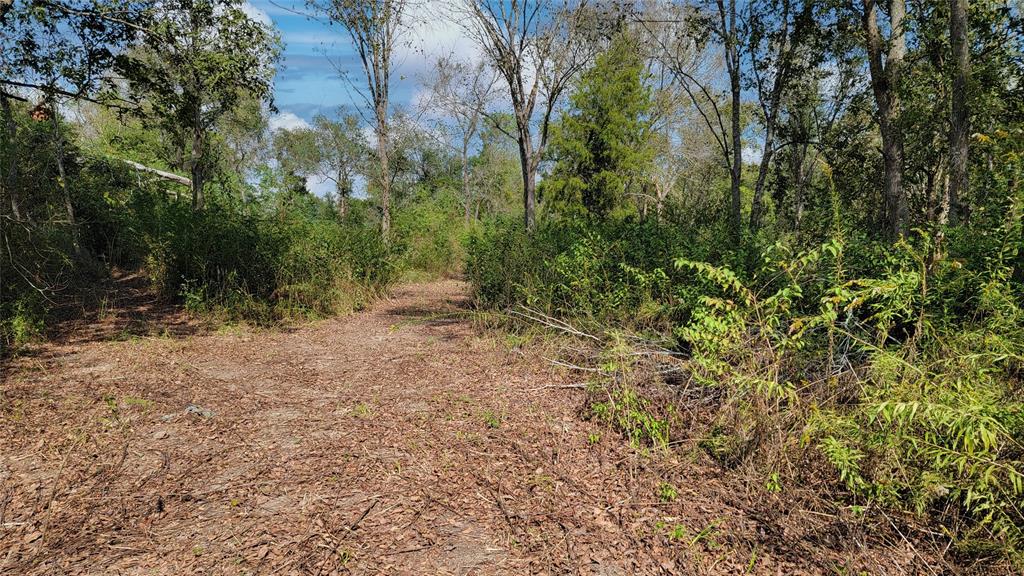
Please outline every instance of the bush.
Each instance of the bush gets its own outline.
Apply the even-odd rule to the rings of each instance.
[[[0,316],[0,340],[8,350],[43,335],[43,327],[56,308],[78,307],[115,267],[146,272],[161,298],[182,301],[189,311],[233,321],[240,320],[266,324],[293,318],[315,318],[359,308],[387,288],[397,275],[394,251],[385,247],[374,224],[354,217],[341,221],[324,201],[308,196],[283,200],[273,195],[260,200],[241,203],[238,190],[226,190],[211,182],[206,210],[194,213],[183,194],[159,181],[144,180],[122,163],[78,154],[68,183],[78,225],[73,228],[62,222],[39,218],[4,224]],[[30,207],[45,219],[55,208],[40,205]]]
[[[465,228],[462,206],[457,198],[450,191],[440,190],[436,196],[422,195],[400,207],[394,214],[394,229],[396,252],[399,256],[398,267],[404,271],[417,273],[432,277],[450,276],[458,273],[464,260],[463,243]]]
[[[967,547],[980,540],[1017,554],[1024,543],[1024,521],[1018,504],[1024,496],[1024,403],[1020,397],[1019,374],[1024,362],[1024,319],[1019,306],[1019,288],[1008,283],[1009,268],[990,270],[984,282],[941,256],[926,236],[915,246],[905,242],[889,255],[885,272],[877,278],[846,279],[843,272],[844,246],[836,242],[786,260],[768,260],[760,278],[786,278],[775,283],[760,281],[751,289],[727,269],[683,260],[676,263],[717,284],[718,294],[704,296],[692,322],[676,330],[692,352],[687,367],[705,385],[724,388],[728,398],[723,409],[740,412],[720,420],[760,424],[759,433],[749,434],[741,450],[770,470],[776,469],[779,448],[793,443],[820,450],[853,498],[938,519]],[[941,285],[979,285],[971,300],[974,309],[957,321],[947,311],[965,304],[947,301]]]
[[[569,316],[591,322],[618,322],[647,327],[665,323],[672,313],[675,300],[671,290],[673,271],[665,265],[680,250],[685,250],[682,240],[670,227],[643,220],[621,220],[598,223],[584,220],[546,222],[531,233],[525,233],[520,222],[510,219],[499,219],[485,224],[468,238],[466,273],[480,305],[503,309],[525,306],[548,314]]]
[[[149,241],[151,248],[147,267],[161,292],[170,297],[182,296],[194,311],[216,310],[229,319],[266,323],[293,317],[316,318],[359,308],[389,285],[394,277],[393,257],[374,228],[354,223],[342,223],[332,216],[321,217],[309,214],[303,207],[293,207],[275,214],[256,210],[241,212],[215,203],[199,214],[180,204],[167,204],[160,218],[164,226],[152,232]]]
[[[781,243],[764,248],[759,259],[723,255],[722,260],[735,263],[756,261],[748,270],[686,257],[689,248],[672,230],[650,222],[544,223],[530,235],[511,222],[494,222],[469,240],[467,270],[479,305],[500,308],[528,306],[602,336],[605,352],[632,341],[635,351],[620,362],[602,362],[604,351],[591,358],[609,389],[593,396],[592,413],[635,442],[658,445],[673,444],[672,406],[693,402],[687,437],[703,437],[700,446],[725,467],[744,465],[765,475],[767,486],[810,485],[826,466],[847,501],[904,511],[925,521],[939,521],[964,551],[997,551],[1019,557],[1024,546],[1024,406],[1020,377],[1024,370],[1024,295],[1014,268],[1021,249],[1019,205],[1011,203],[1002,224],[970,239],[954,235],[943,244],[922,231],[892,247],[841,234],[811,250],[798,250]],[[682,359],[672,366],[706,391],[665,398],[662,387],[643,389],[639,378],[665,372],[666,352]],[[647,371],[636,369],[637,358],[655,349]]]

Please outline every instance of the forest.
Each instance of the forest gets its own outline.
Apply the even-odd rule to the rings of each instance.
[[[310,0],[288,3],[229,0],[0,0],[0,535],[0,573],[208,573],[1017,574],[1024,566],[1024,8],[1020,0],[445,0]],[[260,469],[247,484],[200,470],[230,449],[229,431],[249,450],[279,431],[280,402],[323,428],[296,445],[318,447],[305,457],[258,450],[244,462],[299,460],[279,498],[328,477],[366,497],[311,513],[294,503],[295,528],[245,547],[197,530],[194,541],[174,540],[200,521],[183,511],[220,498],[239,523],[275,501],[263,482],[279,469]],[[312,53],[335,104],[292,113],[296,58],[284,18],[329,31],[331,40]],[[463,494],[484,493],[450,535],[442,531],[407,549],[386,539],[435,515],[453,522]],[[442,399],[455,436],[410,406],[433,406]],[[327,422],[333,395],[350,399],[343,420]],[[143,475],[154,450],[163,454],[162,472]],[[424,486],[451,473],[447,497]],[[153,535],[174,514],[175,537]],[[544,422],[557,417],[566,423],[556,439]],[[339,429],[361,438],[324,442]],[[84,495],[115,493],[120,505]],[[598,512],[584,520],[568,503]]]

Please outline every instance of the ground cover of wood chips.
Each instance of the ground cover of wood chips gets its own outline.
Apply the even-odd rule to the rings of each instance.
[[[172,311],[134,310],[151,326],[118,325],[118,312],[108,316],[106,329],[75,328],[72,336],[39,346],[3,364],[0,388],[0,573],[7,574],[833,574],[940,574],[910,541],[852,526],[828,513],[791,507],[759,486],[746,486],[697,453],[653,453],[632,447],[615,432],[586,418],[583,391],[568,386],[581,380],[529,351],[509,349],[500,338],[477,329],[466,318],[466,285],[446,280],[400,287],[366,311],[286,329],[200,329]]]

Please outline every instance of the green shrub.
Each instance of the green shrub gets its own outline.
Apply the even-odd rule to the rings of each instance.
[[[625,322],[638,326],[651,326],[665,323],[673,311],[674,299],[671,288],[674,271],[665,265],[684,244],[678,234],[669,227],[645,220],[589,221],[552,221],[544,223],[528,235],[519,222],[511,219],[499,219],[487,223],[468,238],[466,272],[479,305],[503,309],[525,306],[549,314],[603,322]]]
[[[793,467],[792,462],[821,462],[830,467],[842,499],[916,514],[923,522],[939,522],[963,550],[995,550],[1020,557],[1024,543],[1024,402],[1020,380],[1024,370],[1024,294],[1015,265],[1021,257],[1020,200],[1010,201],[1000,223],[968,237],[954,231],[943,243],[920,231],[893,246],[836,231],[832,239],[808,251],[781,242],[762,248],[758,258],[749,258],[750,246],[740,246],[717,262],[703,261],[674,230],[648,221],[545,222],[528,234],[514,221],[491,221],[468,239],[467,270],[478,305],[502,309],[527,306],[600,336],[605,351],[640,342],[628,365],[600,363],[604,353],[595,353],[590,360],[610,385],[592,397],[591,415],[615,428],[637,446],[673,443],[669,406],[695,398],[688,437],[701,437],[700,446],[723,466],[749,465],[765,472],[766,487],[813,483],[823,467]],[[645,389],[639,378],[660,370],[665,355],[648,358],[654,370],[638,370],[636,364],[651,348],[681,356],[676,368],[706,392],[689,391],[686,398],[665,397],[662,389]]]
[[[1015,555],[1024,544],[1024,521],[1019,504],[1024,495],[1024,403],[1020,397],[1019,374],[1024,362],[1024,316],[1021,312],[1019,288],[1008,282],[1012,270],[997,267],[984,274],[988,281],[950,261],[924,236],[917,244],[902,243],[883,260],[885,268],[878,277],[847,280],[842,267],[844,248],[838,241],[788,259],[767,258],[761,281],[747,285],[728,269],[679,259],[676,263],[718,286],[718,294],[703,296],[692,320],[676,332],[692,353],[686,366],[700,382],[727,391],[721,410],[732,412],[725,421],[755,423],[760,433],[745,434],[736,426],[729,431],[747,443],[739,451],[773,469],[780,450],[793,442],[820,450],[852,497],[938,519],[964,546],[981,539]],[[949,308],[964,309],[964,302],[949,300],[943,284],[958,286],[951,293],[962,294],[961,285],[976,285],[969,315],[949,316]],[[769,429],[780,431],[774,436],[763,432]]]
[[[266,323],[287,318],[315,318],[359,308],[387,287],[394,278],[393,256],[373,228],[355,223],[343,223],[332,217],[311,216],[299,207],[275,214],[255,212],[247,214],[214,204],[201,213],[194,213],[185,206],[169,205],[163,221],[171,225],[152,234],[149,268],[160,290],[168,295],[184,297],[189,308],[198,311],[216,311],[230,319]]]
[[[421,274],[431,277],[449,276],[458,273],[464,260],[463,239],[465,227],[461,204],[451,192],[441,190],[434,196],[424,194],[398,208],[394,214],[395,251],[398,256],[397,266],[403,271]]]
[[[239,190],[223,188],[216,180],[209,185],[207,208],[195,213],[187,203],[187,191],[140,176],[123,163],[79,153],[69,171],[69,187],[78,225],[73,228],[60,221],[40,220],[5,223],[0,290],[0,341],[8,348],[38,336],[54,308],[78,309],[114,267],[145,271],[161,298],[181,301],[190,312],[218,317],[224,320],[266,324],[290,318],[315,318],[359,308],[387,288],[397,275],[395,250],[385,247],[373,222],[353,216],[342,222],[326,202],[308,195],[287,199],[274,195],[242,202]],[[45,218],[63,206],[25,205]],[[53,190],[31,190],[32,198],[55,198]]]

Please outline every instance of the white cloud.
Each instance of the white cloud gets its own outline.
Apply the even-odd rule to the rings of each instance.
[[[302,128],[310,128],[309,123],[295,114],[287,111],[270,117],[268,123],[269,131],[274,132],[280,130],[294,130]]]
[[[760,163],[763,156],[763,146],[759,145],[750,145],[748,144],[741,149],[742,162],[749,164]]]
[[[328,193],[334,193],[336,190],[336,186],[334,182],[323,175],[319,174],[315,174],[306,177],[306,186],[309,191],[315,195],[322,198],[327,196]]]
[[[399,67],[399,73],[410,77],[430,69],[439,57],[451,54],[460,59],[476,63],[483,59],[483,54],[475,42],[467,36],[463,26],[455,21],[460,16],[454,7],[444,7],[432,2],[411,3],[404,20],[408,28],[407,42],[397,46]]]
[[[273,26],[273,22],[267,12],[256,7],[248,1],[242,3],[241,10],[251,19],[262,24],[268,28]]]

